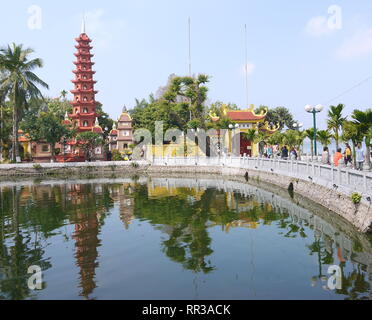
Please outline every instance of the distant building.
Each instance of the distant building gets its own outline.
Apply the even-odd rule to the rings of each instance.
[[[110,151],[117,150],[123,152],[129,148],[134,143],[133,128],[133,121],[126,107],[124,107],[122,113],[118,119],[118,123],[117,127],[115,125],[109,136],[109,141]]]

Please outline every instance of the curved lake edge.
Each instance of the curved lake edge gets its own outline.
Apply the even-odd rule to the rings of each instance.
[[[227,177],[230,179],[240,178],[249,181],[255,181],[267,183],[283,188],[284,190],[291,189],[293,194],[302,196],[344,218],[361,232],[365,233],[372,231],[372,206],[363,199],[361,203],[357,205],[352,202],[350,195],[345,194],[318,184],[295,177],[281,175],[277,173],[270,173],[256,169],[248,169],[216,165],[204,166],[181,166],[151,165],[150,163],[142,161],[133,166],[133,163],[87,163],[63,165],[59,164],[43,164],[39,166],[25,165],[16,165],[0,166],[0,187],[10,181],[16,182],[27,177],[35,177],[40,180],[47,178],[61,178],[70,179],[76,177],[83,177],[92,178],[102,176],[113,176],[125,174],[138,175],[159,173],[163,175],[168,173],[177,174],[212,174],[218,177]]]

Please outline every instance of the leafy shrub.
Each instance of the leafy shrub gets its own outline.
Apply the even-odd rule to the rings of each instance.
[[[360,204],[360,203],[362,199],[362,195],[361,195],[358,193],[353,193],[351,196],[351,200],[352,200],[354,204]]]
[[[123,159],[121,153],[120,154],[119,150],[113,150],[112,153],[112,160],[115,161],[122,161]]]
[[[38,171],[42,169],[42,166],[39,164],[35,164],[34,163],[33,168]]]

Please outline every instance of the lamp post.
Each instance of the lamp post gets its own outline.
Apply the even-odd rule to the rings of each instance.
[[[316,156],[318,155],[317,150],[317,129],[316,118],[316,114],[322,112],[324,108],[321,104],[318,105],[314,107],[310,105],[306,105],[305,107],[305,111],[313,114],[314,132],[314,152]]]

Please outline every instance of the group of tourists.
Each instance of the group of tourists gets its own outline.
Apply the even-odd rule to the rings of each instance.
[[[349,166],[353,167],[353,153],[352,149],[348,143],[345,149],[342,153],[342,148],[338,148],[336,152],[334,153],[333,158],[333,163],[335,167],[339,167],[341,162],[343,161],[345,166]],[[360,142],[357,146],[355,153],[356,161],[356,170],[362,171],[363,169],[366,155],[361,143]],[[324,147],[324,150],[322,156],[322,163],[325,164],[331,165],[331,155],[328,147]]]
[[[273,158],[277,156],[284,160],[290,160],[297,161],[299,157],[299,154],[295,147],[290,149],[286,146],[283,146],[281,149],[279,145],[270,146],[266,145],[265,145],[263,149],[263,153],[262,156],[269,159]]]

